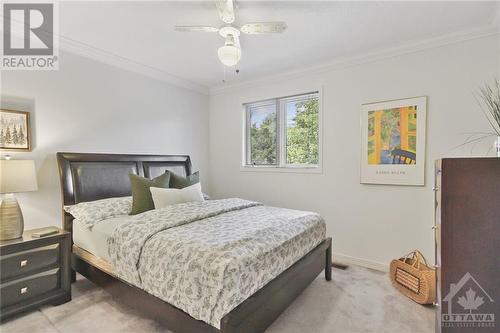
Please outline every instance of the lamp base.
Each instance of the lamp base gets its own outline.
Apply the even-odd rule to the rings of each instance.
[[[24,222],[22,212],[20,207],[15,196],[11,194],[7,194],[1,199],[0,204],[0,240],[9,240],[19,238],[21,237],[24,230]]]

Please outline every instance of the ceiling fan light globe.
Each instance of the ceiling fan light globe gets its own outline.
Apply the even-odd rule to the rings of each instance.
[[[218,50],[218,57],[221,62],[226,66],[231,67],[235,65],[240,61],[241,57],[241,49],[235,46],[231,45],[227,45],[220,47]]]

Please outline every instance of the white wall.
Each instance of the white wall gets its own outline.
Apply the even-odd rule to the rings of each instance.
[[[489,131],[488,124],[479,110],[472,94],[478,87],[499,74],[499,35],[496,35],[339,69],[297,75],[293,78],[274,79],[268,83],[251,83],[213,92],[210,101],[210,177],[212,193],[218,197],[236,196],[261,201],[267,204],[320,212],[327,222],[328,234],[333,236],[334,252],[339,259],[355,261],[367,266],[383,268],[393,259],[415,248],[421,249],[428,258],[433,260],[433,179],[433,161],[444,156],[470,155],[470,146],[465,149],[451,149],[467,140],[462,132]],[[241,103],[311,91],[323,86],[323,174],[240,172],[242,150],[242,110]],[[426,187],[364,185],[360,184],[360,106],[364,103],[424,95],[428,96]],[[483,156],[492,144],[491,140],[473,149],[472,154]]]
[[[28,228],[49,225],[61,225],[61,208],[58,176],[55,158],[56,151],[191,154],[195,169],[201,170],[203,184],[210,194],[220,197],[237,196],[261,201],[273,205],[317,211],[325,217],[328,225],[328,234],[334,237],[334,251],[342,259],[355,258],[365,265],[381,268],[394,258],[414,248],[422,249],[428,258],[433,258],[433,194],[432,190],[433,160],[444,156],[471,155],[470,146],[465,149],[451,149],[467,140],[461,132],[490,130],[471,93],[500,71],[500,43],[497,35],[340,69],[306,73],[289,78],[231,88],[210,96],[210,116],[208,96],[168,84],[69,53],[61,52],[59,71],[1,72],[1,104],[3,108],[24,109],[32,112],[34,145],[32,153],[12,153],[14,158],[35,159],[38,171],[39,191],[18,195]],[[324,128],[323,172],[318,174],[241,172],[242,102],[289,95],[314,89],[323,86]],[[359,126],[359,110],[362,103],[422,95],[428,95],[426,187],[369,186],[359,184],[360,131]],[[483,156],[490,146],[489,142],[473,148],[472,154]]]
[[[1,73],[1,108],[26,110],[31,111],[34,145],[32,153],[8,153],[15,158],[36,160],[39,190],[31,193],[22,193],[17,196],[23,210],[26,228],[54,225],[61,225],[61,199],[55,153],[59,151],[164,154],[191,154],[194,170],[201,170],[202,183],[206,184],[208,173],[208,96],[164,83],[159,81],[66,52],[60,52],[60,69],[56,71],[5,71]]]

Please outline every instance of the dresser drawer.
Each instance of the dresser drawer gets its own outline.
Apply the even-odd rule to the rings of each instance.
[[[2,281],[10,279],[48,267],[57,264],[59,261],[60,245],[57,243],[46,246],[35,248],[7,255],[0,256],[0,277]]]
[[[0,295],[1,309],[30,299],[56,289],[59,288],[60,282],[59,275],[59,268],[40,273],[1,285],[0,290]]]

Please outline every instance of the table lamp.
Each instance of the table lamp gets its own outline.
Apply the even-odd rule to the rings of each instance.
[[[0,160],[0,192],[2,196],[0,203],[0,240],[6,240],[15,239],[21,237],[24,229],[24,222],[21,209],[13,193],[33,191],[37,191],[37,184],[35,164],[33,160],[12,160]]]

